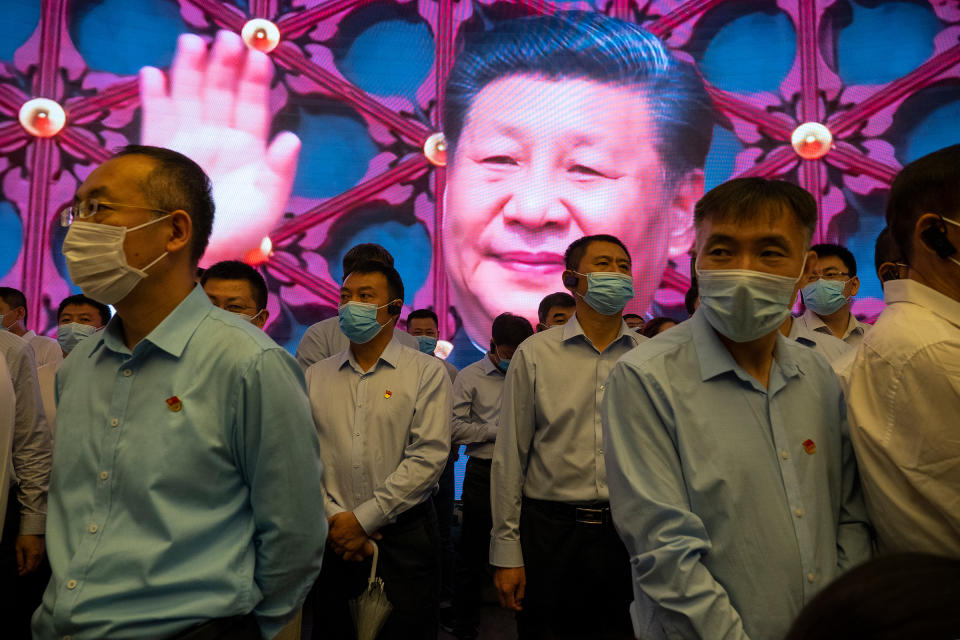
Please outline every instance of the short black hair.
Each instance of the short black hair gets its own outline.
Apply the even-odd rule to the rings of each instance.
[[[374,243],[362,243],[354,246],[346,252],[342,259],[342,270],[344,279],[360,264],[369,261],[375,261],[383,263],[390,267],[394,267],[394,258],[385,248],[378,244]]]
[[[545,323],[547,319],[547,315],[553,307],[571,308],[576,306],[576,302],[572,295],[566,292],[555,292],[544,297],[540,303],[538,310],[539,323]]]
[[[527,319],[517,315],[509,313],[502,313],[494,319],[491,332],[493,342],[498,345],[518,347],[523,341],[534,333],[533,328]]]
[[[652,115],[656,131],[652,137],[657,154],[667,170],[667,179],[675,179],[693,169],[703,167],[710,147],[716,115],[703,81],[692,64],[682,61],[657,37],[637,24],[590,11],[560,11],[555,14],[502,20],[486,30],[465,33],[464,47],[456,57],[446,85],[443,126],[451,160],[456,163],[456,148],[476,97],[488,85],[502,78],[514,75],[545,78],[549,80],[582,79],[610,85],[637,88]]]
[[[868,638],[872,640],[899,640],[905,638],[956,638],[960,627],[960,612],[957,607],[960,597],[960,559],[921,553],[901,553],[877,557],[848,571],[817,594],[801,611],[786,636],[786,640],[845,640],[849,638]]]
[[[439,326],[439,320],[437,315],[433,310],[426,308],[415,310],[409,313],[406,320],[408,327],[411,320],[420,319],[431,319],[438,328]]]
[[[891,185],[886,210],[886,222],[899,249],[900,255],[909,263],[913,256],[912,240],[915,226],[921,215],[931,213],[957,221],[960,214],[960,144],[956,144],[931,153],[910,163],[901,170]]]
[[[385,277],[387,284],[388,302],[399,299],[402,303],[404,299],[404,288],[402,280],[398,272],[391,266],[379,261],[373,260],[369,260],[356,264],[350,273],[364,274],[379,273]],[[346,281],[347,274],[344,278]]]
[[[857,275],[857,266],[856,261],[852,253],[846,248],[840,245],[829,243],[822,243],[811,246],[810,250],[814,251],[819,258],[832,257],[838,257],[843,263],[851,278]]]
[[[101,325],[105,325],[110,319],[112,315],[108,306],[100,302],[94,300],[82,294],[77,294],[66,297],[59,304],[57,315],[58,323],[66,307],[72,305],[88,305],[97,309],[101,320]]]
[[[623,314],[623,319],[625,320],[629,318],[636,318],[642,320],[644,319],[641,315],[634,313],[626,313],[628,314]]]
[[[24,309],[24,316],[23,320],[25,324],[27,320],[27,301],[25,296],[20,290],[10,287],[2,286],[4,287],[0,287],[0,297],[4,302],[12,310],[22,306]]]
[[[207,268],[201,277],[201,286],[205,285],[209,279],[240,280],[248,282],[258,311],[266,308],[268,300],[268,291],[266,283],[261,274],[253,267],[241,261],[233,260],[219,262]]]
[[[903,262],[899,249],[891,234],[889,227],[884,227],[876,239],[874,255],[874,264],[875,270],[883,283],[896,278],[891,274],[880,274],[881,266],[885,263],[891,263],[895,264]]]
[[[645,337],[652,338],[659,334],[662,326],[667,323],[679,324],[672,318],[664,316],[658,316],[645,323],[642,333]]]
[[[572,242],[566,250],[564,258],[566,269],[576,271],[579,267],[589,245],[596,242],[606,242],[614,244],[622,248],[629,260],[631,259],[629,251],[623,242],[618,238],[612,235],[606,234],[596,234],[582,237]]]
[[[193,229],[192,233],[190,255],[193,264],[197,264],[206,250],[212,230],[215,212],[211,180],[197,163],[181,153],[165,148],[142,145],[127,145],[114,154],[113,158],[131,155],[143,155],[156,161],[156,166],[147,176],[141,187],[146,199],[158,209],[166,211],[184,210],[190,215]]]
[[[758,177],[733,178],[717,186],[706,193],[694,206],[694,222],[698,231],[704,219],[725,220],[736,222],[751,220],[759,216],[777,215],[785,210],[791,211],[805,233],[805,247],[809,244],[818,222],[817,206],[813,196],[804,189],[792,183],[780,180],[770,180]]]

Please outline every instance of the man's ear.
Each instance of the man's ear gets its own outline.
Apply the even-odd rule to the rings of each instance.
[[[850,284],[851,288],[849,297],[854,297],[858,292],[861,284],[858,276],[853,276],[850,280]]]
[[[258,328],[263,329],[268,321],[270,316],[269,311],[264,307],[256,320],[255,324]]]
[[[166,251],[173,253],[181,251],[185,248],[189,251],[193,233],[192,220],[189,214],[182,210],[175,210],[170,215],[170,223],[171,232],[166,244]]]
[[[704,194],[704,173],[702,169],[693,169],[675,181],[672,188],[673,194],[668,206],[668,213],[670,225],[670,231],[667,239],[668,243],[668,257],[675,260],[686,254],[694,243],[695,233],[693,211],[696,203]]]

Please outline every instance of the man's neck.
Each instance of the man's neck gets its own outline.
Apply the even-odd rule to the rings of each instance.
[[[189,295],[196,285],[194,279],[187,269],[183,273],[167,272],[163,276],[149,276],[142,280],[128,296],[116,304],[117,314],[121,320],[121,329],[125,345],[131,350],[163,321]]]
[[[25,328],[18,322],[7,329],[15,335],[22,338],[27,332]]]
[[[956,301],[960,302],[960,279],[955,282],[942,277],[937,269],[931,263],[927,263],[922,266],[922,270],[912,266],[910,267],[907,275],[907,279],[913,280],[936,291],[941,294]],[[957,271],[960,271],[960,267],[957,267]]]
[[[794,319],[792,315],[788,315],[787,319],[784,322],[780,327],[779,332],[785,337],[789,338],[791,330],[793,325]]]
[[[769,386],[769,379],[773,361],[778,332],[775,331],[754,341],[738,343],[717,332],[718,337],[739,365],[766,388]]]
[[[821,315],[817,314],[834,336],[839,339],[843,338],[851,321],[850,306],[849,302],[833,313],[828,315]]]
[[[350,348],[355,360],[362,370],[366,373],[377,362],[385,349],[392,339],[394,330],[394,321],[392,318],[380,331],[376,336],[366,343],[355,343],[351,342]]]
[[[585,335],[599,352],[603,352],[618,336],[623,320],[620,314],[609,316],[600,314],[581,299],[577,299],[576,317]]]

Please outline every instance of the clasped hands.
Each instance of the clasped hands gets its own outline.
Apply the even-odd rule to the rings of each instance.
[[[373,554],[373,547],[371,540],[382,540],[382,535],[375,531],[371,536],[367,534],[352,511],[343,511],[328,518],[329,531],[327,540],[335,552],[347,561],[358,562]]]

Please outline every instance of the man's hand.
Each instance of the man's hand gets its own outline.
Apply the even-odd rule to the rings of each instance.
[[[36,570],[44,556],[45,550],[45,540],[43,535],[21,535],[16,539],[15,548],[19,576],[24,576]]]
[[[213,232],[202,265],[226,259],[242,259],[249,251],[257,249],[282,216],[291,192],[301,143],[294,133],[282,132],[267,146],[271,118],[270,105],[270,84],[273,73],[272,63],[264,53],[248,49],[239,36],[231,32],[220,31],[208,55],[206,43],[197,35],[187,34],[180,36],[171,70],[169,88],[163,71],[149,66],[140,70],[142,121],[141,144],[167,147],[190,157],[204,169],[212,181],[216,210]]]
[[[373,548],[370,539],[379,540],[381,537],[379,533],[375,533],[371,536],[367,535],[354,514],[350,510],[336,514],[328,519],[329,528],[328,539],[335,552],[348,561],[360,561],[373,554]]]
[[[521,611],[525,590],[526,581],[525,574],[525,569],[522,565],[521,567],[505,568],[497,568],[494,577],[494,582],[497,589],[501,606],[510,609],[517,611]]]

